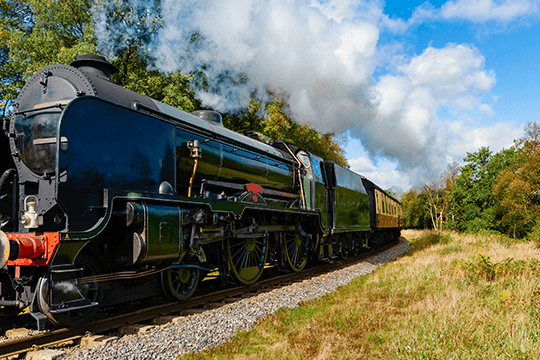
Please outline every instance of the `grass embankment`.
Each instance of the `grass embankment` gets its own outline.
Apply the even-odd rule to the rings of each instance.
[[[400,259],[380,267],[372,274],[358,278],[338,291],[293,309],[281,309],[248,332],[239,332],[232,341],[217,348],[186,356],[181,359],[358,359],[540,359],[540,251],[537,244],[529,242],[516,242],[500,236],[467,235],[454,233],[437,234],[425,231],[404,231],[403,236],[410,242],[410,251]]]

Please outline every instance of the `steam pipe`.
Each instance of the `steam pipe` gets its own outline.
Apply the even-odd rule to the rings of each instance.
[[[191,197],[192,188],[193,182],[196,172],[198,163],[198,159],[196,158],[194,161],[194,165],[192,175],[189,182],[188,195],[188,197]]]

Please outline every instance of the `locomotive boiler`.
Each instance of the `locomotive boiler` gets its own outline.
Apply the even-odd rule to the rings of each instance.
[[[336,164],[326,161],[292,144],[259,140],[258,135],[244,136],[224,128],[220,114],[204,109],[190,114],[116,85],[109,78],[116,68],[99,55],[81,55],[69,65],[53,65],[40,70],[26,83],[18,97],[10,119],[4,121],[0,144],[0,316],[15,315],[28,307],[42,329],[48,319],[53,325],[74,326],[93,318],[101,306],[164,294],[172,299],[184,300],[193,295],[200,281],[208,272],[215,271],[223,281],[249,285],[257,281],[268,264],[285,271],[301,271],[310,260],[331,260],[383,245],[399,238],[402,224],[401,204],[367,179]]]

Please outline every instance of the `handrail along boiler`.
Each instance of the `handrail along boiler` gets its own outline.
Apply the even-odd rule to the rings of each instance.
[[[42,329],[48,321],[57,326],[74,326],[92,319],[100,307],[127,301],[164,294],[172,299],[184,300],[192,296],[200,281],[209,271],[215,271],[225,283],[255,284],[269,263],[282,271],[301,271],[311,259],[330,260],[381,246],[399,238],[402,224],[401,204],[367,179],[332,162],[328,162],[292,144],[259,140],[259,135],[244,136],[224,128],[219,113],[202,110],[190,114],[114,84],[109,77],[117,69],[100,56],[82,55],[69,65],[53,65],[40,70],[26,83],[18,97],[10,119],[4,119],[0,145],[0,316],[16,315],[28,307]]]

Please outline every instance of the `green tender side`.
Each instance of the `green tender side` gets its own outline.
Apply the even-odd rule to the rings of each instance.
[[[338,232],[341,228],[343,230],[370,231],[370,222],[369,199],[367,192],[363,185],[361,176],[341,166],[335,165],[336,184],[335,197],[336,214],[335,215],[335,228]]]

